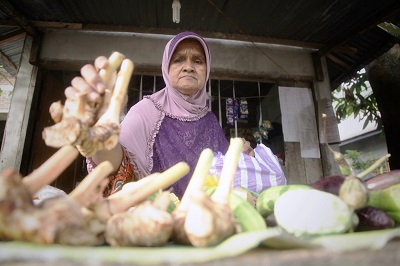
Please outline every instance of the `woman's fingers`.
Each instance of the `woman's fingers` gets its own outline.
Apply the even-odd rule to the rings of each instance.
[[[100,100],[100,95],[84,78],[77,76],[79,77],[75,77],[71,82],[72,87],[76,90],[78,94],[77,96],[82,95],[87,95],[89,101],[95,102],[99,102]]]
[[[95,67],[95,66],[88,64],[81,68],[81,75],[82,77],[85,81],[92,89],[92,90],[98,94],[103,94],[106,88],[106,87],[103,81]]]
[[[81,94],[86,94],[90,93],[93,89],[82,77],[78,76],[74,78],[73,78],[71,82],[72,87],[76,88]]]
[[[101,69],[106,69],[108,67],[109,63],[108,58],[104,56],[100,56],[96,58],[95,61],[94,65],[97,71],[99,71]]]
[[[76,99],[79,95],[79,90],[71,86],[67,87],[64,91],[64,93],[67,99]]]
[[[86,94],[89,101],[95,102],[99,102],[101,98],[100,95],[104,94],[106,87],[102,79],[99,74],[99,70],[106,68],[109,64],[108,59],[104,56],[100,56],[96,58],[94,65],[88,64],[83,66],[80,71],[82,76],[75,77],[71,82],[71,86],[67,87],[64,92],[66,97],[70,99],[75,99],[81,95]]]

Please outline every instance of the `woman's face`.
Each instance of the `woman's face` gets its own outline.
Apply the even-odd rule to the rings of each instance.
[[[196,39],[186,39],[179,43],[174,52],[170,61],[169,70],[169,78],[171,85],[181,93],[186,95],[190,95],[196,93],[204,87],[206,80],[206,74],[207,70],[205,54],[202,46]]]

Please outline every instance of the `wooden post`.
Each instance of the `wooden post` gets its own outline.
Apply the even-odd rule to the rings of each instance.
[[[21,163],[22,156],[31,107],[32,99],[35,87],[37,72],[37,68],[30,64],[29,60],[31,52],[33,38],[27,35],[25,39],[19,71],[17,75],[10,107],[5,128],[0,156],[0,171],[10,168],[19,172]]]
[[[325,143],[325,137],[323,125],[322,112],[329,116],[333,116],[333,108],[331,103],[332,99],[331,92],[331,88],[329,83],[328,72],[326,61],[327,60],[323,57],[319,59],[319,63],[324,79],[320,81],[315,79],[313,89],[315,97],[317,108],[316,112],[318,128],[319,132],[320,144],[321,157],[322,171],[322,177],[333,175],[340,174],[340,170],[337,164],[334,159],[332,154],[327,147]],[[333,123],[329,129],[329,136],[327,136],[328,143],[332,144],[331,145],[335,145],[331,143],[338,143],[340,142],[340,137],[336,120],[329,120]],[[339,151],[339,146],[336,147],[331,147],[335,150]]]

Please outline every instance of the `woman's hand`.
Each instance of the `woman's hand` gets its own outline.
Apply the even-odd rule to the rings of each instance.
[[[102,150],[110,150],[117,146],[119,137],[120,125],[120,114],[122,106],[127,93],[127,89],[134,68],[133,62],[120,53],[114,52],[108,59],[103,56],[97,57],[93,66],[89,64],[82,67],[80,76],[74,78],[69,87],[65,89],[65,94],[67,98],[63,107],[60,101],[53,103],[50,109],[51,116],[56,123],[55,125],[45,128],[43,134],[47,146],[58,147],[68,145],[75,145],[83,156],[90,157]]]
[[[87,99],[92,102],[100,102],[101,96],[105,93],[106,85],[98,72],[102,69],[106,69],[109,64],[108,59],[104,56],[100,56],[95,59],[94,65],[88,64],[82,67],[80,71],[81,75],[74,78],[71,82],[71,86],[67,87],[64,92],[67,99],[75,99],[82,95],[87,95]]]
[[[242,139],[244,144],[242,150],[242,152],[249,155],[250,156],[255,157],[255,154],[253,149],[250,144],[250,142],[246,140],[243,137]]]

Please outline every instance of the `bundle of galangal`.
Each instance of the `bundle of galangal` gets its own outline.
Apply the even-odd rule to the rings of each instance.
[[[128,186],[121,191],[108,198],[102,198],[102,193],[108,181],[107,176],[113,171],[110,162],[104,162],[100,164],[70,193],[66,196],[58,197],[45,200],[38,205],[33,204],[33,197],[41,185],[50,183],[67,165],[61,163],[73,160],[78,154],[78,150],[71,146],[66,146],[62,148],[45,163],[31,174],[23,178],[17,173],[11,170],[6,170],[0,174],[0,239],[26,241],[44,244],[84,245],[88,246],[101,245],[106,243],[105,235],[107,226],[110,218],[125,212],[131,207],[139,204],[158,191],[169,186],[188,173],[189,169],[188,165],[184,163],[179,163],[164,172],[152,175],[135,183],[134,186]]]
[[[264,229],[266,224],[255,208],[244,199],[232,193],[233,181],[243,143],[241,138],[231,139],[218,187],[208,191],[204,190],[204,183],[209,171],[213,157],[211,149],[205,149],[200,156],[191,180],[180,204],[172,203],[171,192],[166,189],[188,173],[190,169],[187,163],[181,162],[161,173],[155,173],[136,182],[125,184],[120,191],[106,198],[102,198],[102,192],[108,182],[108,176],[112,171],[111,163],[106,161],[100,164],[70,193],[66,196],[45,200],[36,206],[32,200],[36,192],[44,186],[52,183],[77,157],[79,153],[85,156],[91,156],[99,150],[113,148],[118,141],[120,127],[119,120],[122,105],[133,70],[133,63],[117,51],[109,57],[110,64],[108,68],[99,72],[108,87],[100,104],[94,104],[87,100],[87,95],[82,95],[76,100],[67,99],[64,106],[59,102],[54,103],[50,108],[51,115],[56,124],[43,130],[43,135],[46,145],[61,148],[42,165],[25,178],[11,169],[0,173],[0,239],[8,241],[13,240],[49,244],[81,245],[92,246],[107,244],[113,246],[162,246],[169,242],[202,247],[216,245],[237,232]]]

